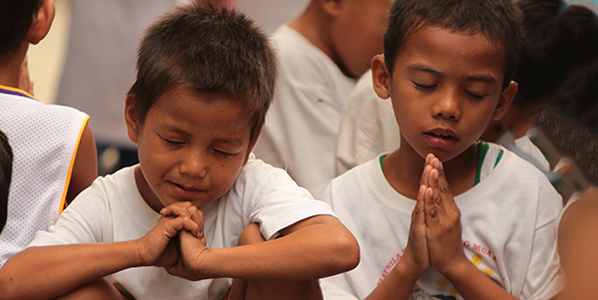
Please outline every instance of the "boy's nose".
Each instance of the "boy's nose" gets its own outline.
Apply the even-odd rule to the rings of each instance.
[[[446,120],[453,119],[456,121],[460,120],[461,113],[461,109],[460,100],[461,95],[458,91],[448,90],[444,93],[440,93],[438,99],[433,103],[432,113],[434,117],[441,117]]]
[[[208,161],[203,155],[199,154],[191,154],[185,156],[180,165],[180,172],[187,175],[191,177],[197,177],[204,178],[207,174],[209,168]]]

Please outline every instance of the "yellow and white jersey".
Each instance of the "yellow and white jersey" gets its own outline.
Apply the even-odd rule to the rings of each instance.
[[[0,128],[7,136],[14,155],[12,179],[9,194],[7,223],[0,237],[0,267],[4,264],[9,257],[25,248],[33,239],[37,230],[44,230],[55,223],[63,208],[75,157],[83,131],[89,118],[86,114],[72,108],[64,106],[43,104],[21,90],[0,86]]]

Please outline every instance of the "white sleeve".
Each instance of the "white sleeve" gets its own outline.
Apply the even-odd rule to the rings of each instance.
[[[81,192],[64,211],[58,219],[55,225],[49,227],[48,231],[39,231],[29,246],[40,246],[81,243],[112,242],[112,228],[106,224],[112,224],[109,206],[106,194],[101,180],[96,179],[92,186]]]
[[[564,274],[560,265],[557,244],[558,221],[562,208],[562,201],[560,196],[552,187],[545,178],[540,178],[539,202],[538,200],[536,227],[533,239],[530,259],[525,282],[522,289],[521,299],[550,299],[560,292],[564,286]]]
[[[259,223],[261,232],[266,239],[276,238],[279,231],[299,221],[318,215],[334,215],[328,205],[319,200],[315,200],[307,190],[298,186],[284,170],[273,167],[264,163],[260,160],[254,160],[249,162],[237,180],[234,189],[244,208],[243,214],[249,217],[249,223]]]
[[[345,279],[346,278],[344,274],[337,275],[319,280],[324,300],[358,300],[359,298],[354,295],[350,292],[346,291],[351,289]]]

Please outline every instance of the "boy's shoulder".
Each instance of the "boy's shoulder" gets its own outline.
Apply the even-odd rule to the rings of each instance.
[[[509,178],[509,181],[513,181],[517,178],[538,178],[538,180],[548,182],[548,179],[544,173],[535,166],[512,151],[499,144],[482,142],[487,146],[487,150],[481,166],[481,172],[484,172],[486,168],[490,174],[495,172],[503,174]]]
[[[347,95],[352,90],[355,80],[344,75],[340,69],[332,59],[297,31],[284,23],[271,37],[274,46],[279,59],[281,78],[286,78],[283,74],[288,73],[288,77],[292,77],[295,84],[316,85],[340,85],[347,84]]]
[[[23,115],[20,119],[24,121],[49,116],[45,122],[58,123],[64,122],[64,118],[70,116],[80,116],[87,117],[87,114],[75,108],[67,106],[52,104],[45,104],[32,96],[20,90],[3,86],[0,86],[0,112],[13,115],[19,114]],[[63,115],[66,117],[59,117]]]
[[[258,190],[266,187],[275,188],[291,188],[298,187],[297,185],[290,176],[284,169],[278,168],[271,165],[256,157],[254,153],[251,153],[246,164],[244,165],[235,182],[232,188],[237,193],[241,192],[246,193],[250,190]]]

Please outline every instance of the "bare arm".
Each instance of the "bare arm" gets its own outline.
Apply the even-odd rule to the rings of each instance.
[[[7,262],[0,270],[0,288],[2,292],[1,299],[49,299],[57,297],[73,290],[84,284],[121,270],[139,264],[139,259],[134,242],[123,242],[121,243],[64,245],[60,246],[36,247],[28,248],[12,257]]]
[[[335,217],[323,215],[312,217],[298,222],[281,231],[282,237],[261,243],[235,247],[218,249],[207,249],[202,243],[185,232],[181,232],[181,250],[183,259],[181,263],[167,270],[172,274],[194,280],[207,278],[226,277],[259,280],[283,280],[302,281],[315,279],[335,274],[349,270],[355,267],[359,261],[359,250],[357,242],[349,231]]]
[[[197,237],[199,229],[199,225],[189,217],[162,217],[157,225],[139,240],[113,243],[97,243],[39,247],[30,247],[10,258],[0,271],[0,299],[51,299],[71,291],[87,283],[127,268],[138,266],[163,266],[175,264],[178,256],[178,251],[170,239],[176,236],[180,230],[187,230]]]
[[[598,285],[596,285],[596,278],[598,278],[598,260],[595,254],[595,250],[598,246],[598,239],[595,232],[598,228],[598,191],[597,189],[590,189],[583,193],[578,200],[567,209],[562,218],[558,233],[558,244],[559,252],[563,268],[567,275],[567,285],[564,291],[555,298],[560,300],[571,299],[591,299],[598,295]]]
[[[416,205],[412,213],[408,242],[403,256],[389,274],[372,292],[366,299],[368,300],[387,299],[398,299],[403,300],[409,298],[414,286],[421,275],[430,265],[430,260],[428,247],[428,243],[426,235],[425,194],[427,190],[429,175],[433,168],[432,167],[429,160],[427,160],[420,181],[420,189],[418,192]]]
[[[91,129],[87,123],[84,129],[75,158],[74,164],[66,198],[66,202],[69,203],[83,190],[91,185],[96,178],[98,173],[97,160],[97,153],[95,140]]]
[[[430,265],[428,253],[425,229],[425,225],[424,196],[425,188],[420,188],[418,194],[416,206],[413,211],[408,243],[403,256],[389,274],[374,290],[365,300],[390,299],[397,299],[404,300],[409,298],[414,286],[421,275]],[[430,170],[432,168],[426,168],[424,174]]]

